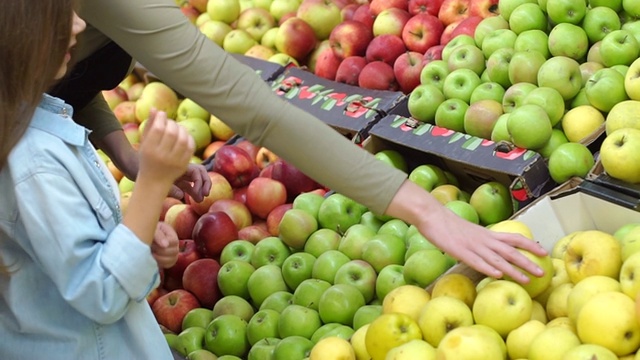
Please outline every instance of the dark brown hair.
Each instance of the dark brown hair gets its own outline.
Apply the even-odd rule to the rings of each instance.
[[[0,118],[0,170],[5,166],[9,154],[26,130],[35,109],[40,101],[42,95],[52,84],[63,62],[70,41],[73,17],[74,0],[2,0],[2,9],[0,13],[0,110],[2,114]]]

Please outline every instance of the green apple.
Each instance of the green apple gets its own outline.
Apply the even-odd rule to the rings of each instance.
[[[177,110],[176,121],[180,121],[189,118],[200,118],[208,122],[210,116],[209,112],[193,100],[188,98],[184,98],[179,104]]]
[[[278,311],[271,309],[265,309],[257,311],[247,324],[246,334],[250,345],[253,346],[260,341],[269,338],[278,338],[278,325],[280,317],[280,313]]]
[[[501,183],[496,181],[489,181],[478,186],[472,193],[469,202],[476,210],[479,216],[480,224],[485,225],[489,225],[509,218],[513,212],[513,205],[511,195],[509,189]]]
[[[468,103],[469,103],[470,98],[473,91],[481,82],[480,77],[477,73],[470,69],[460,68],[450,72],[444,80],[443,87],[443,93],[446,98],[458,98]]]
[[[478,24],[474,32],[474,37],[475,43],[478,47],[482,48],[483,41],[487,34],[491,33],[498,29],[508,29],[509,25],[508,21],[502,16],[491,16],[482,19]]]
[[[629,99],[625,89],[625,77],[617,71],[611,68],[603,68],[595,72],[588,80],[585,86],[585,93],[590,104],[597,109],[605,113],[609,112],[616,104]]]
[[[603,39],[605,35],[611,32],[611,31],[620,30],[622,25],[617,12],[610,8],[605,6],[592,7],[587,11],[582,23],[582,27],[585,31],[589,39],[590,44],[592,44]]]
[[[527,30],[519,33],[514,43],[514,51],[536,51],[540,53],[547,59],[550,57],[550,53],[548,45],[548,34],[546,31],[533,29],[535,30]]]
[[[579,92],[582,87],[582,79],[579,64],[576,60],[565,56],[555,56],[548,59],[540,68],[538,74],[538,87],[550,87],[556,89],[562,96],[564,100],[570,100]]]
[[[537,85],[537,74],[541,65],[546,61],[544,55],[536,51],[514,51],[510,63],[509,61],[508,71],[509,81],[513,84],[524,82],[532,83]]]
[[[208,19],[198,26],[198,29],[209,39],[215,43],[220,47],[224,46],[223,45],[224,37],[233,29],[230,25],[224,22],[216,20],[212,20]]]
[[[507,123],[510,113],[504,113],[497,119],[494,125],[491,133],[490,140],[496,142],[505,141],[510,142],[511,140],[507,127]]]
[[[368,210],[365,206],[342,194],[334,193],[325,198],[320,207],[318,213],[318,222],[321,227],[331,229],[341,234],[344,234],[350,226],[359,223],[363,213]]]
[[[310,340],[315,344],[324,338],[329,337],[338,337],[348,341],[355,332],[355,330],[350,326],[345,325],[337,323],[325,323],[320,328],[315,331]]]
[[[510,17],[512,13],[516,8],[522,4],[528,3],[532,3],[536,4],[538,0],[503,0],[498,2],[498,9],[501,17],[508,21],[509,21]]]
[[[443,88],[444,80],[450,72],[448,69],[448,65],[446,61],[439,59],[441,60],[434,60],[426,64],[423,68],[420,75],[420,83],[423,85],[430,84],[435,86],[442,91]]]
[[[535,150],[545,145],[548,141],[551,135],[552,126],[548,114],[542,106],[533,104],[526,104],[518,107],[511,112],[507,122],[507,129],[514,145],[522,148]]]
[[[579,62],[586,55],[589,48],[589,39],[584,29],[577,25],[569,23],[559,23],[553,27],[549,34],[548,43],[549,50],[552,56],[565,56],[573,59]]]
[[[393,218],[385,222],[378,230],[377,234],[388,234],[396,236],[399,238],[404,239],[408,230],[409,226],[407,223],[402,220],[397,218]]]
[[[353,324],[353,329],[356,330],[363,326],[372,322],[376,318],[382,314],[382,305],[372,304],[368,304],[358,309],[354,315]]]
[[[469,106],[465,101],[455,98],[447,99],[438,106],[434,118],[434,125],[459,132],[464,132],[464,116]],[[484,82],[475,89],[471,96],[472,97],[477,93],[479,88],[484,86]],[[411,180],[411,173],[410,178]]]
[[[439,249],[425,237],[421,233],[417,233],[410,236],[406,238],[406,244],[405,261],[414,253],[420,250],[427,249]]]
[[[623,8],[622,7],[622,0],[588,0],[589,7],[592,9],[598,7],[608,7],[615,11],[616,13],[620,12]]]
[[[294,304],[307,307],[316,310],[318,309],[318,303],[321,296],[332,284],[324,280],[311,278],[301,282],[294,292],[291,301]]]
[[[212,319],[213,321],[214,315],[212,309],[204,308],[194,308],[188,312],[184,317],[182,323],[182,330],[192,327],[197,327],[206,328]]]
[[[477,213],[475,209],[468,202],[460,200],[453,200],[446,203],[445,207],[452,211],[462,218],[475,224],[479,224],[479,218]]]
[[[404,264],[405,244],[403,239],[393,235],[387,234],[378,234],[373,238],[371,239],[363,246],[362,259],[371,264],[378,273],[386,266],[390,264]]]
[[[251,35],[250,33],[243,29],[235,28],[225,35],[223,42],[223,49],[229,53],[242,54],[246,53],[249,49],[258,43]]]
[[[408,258],[403,267],[403,275],[406,284],[419,286],[425,288],[432,283],[450,267],[450,263],[446,256],[438,249],[427,249],[417,251]]]
[[[263,302],[258,309],[261,310],[267,309],[271,309],[276,311],[280,313],[281,311],[292,303],[292,299],[293,295],[290,291],[276,291],[267,297]]]
[[[272,359],[272,355],[274,351],[275,347],[281,339],[274,337],[270,337],[258,341],[254,344],[251,347],[248,354],[247,360],[268,360]]]
[[[375,286],[377,278],[377,274],[374,268],[368,263],[362,260],[351,260],[340,267],[335,275],[334,284],[348,284],[357,288],[362,294],[365,300],[365,303],[369,303],[375,296]]]
[[[312,270],[312,278],[326,281],[333,284],[335,277],[335,275],[340,267],[351,260],[348,256],[338,250],[328,250],[317,257]]]
[[[317,257],[305,252],[299,252],[290,255],[284,262],[282,266],[282,276],[289,289],[295,291],[301,282],[307,279],[310,279],[312,275],[312,270]]]
[[[247,321],[254,315],[255,311],[252,305],[245,299],[235,295],[229,295],[223,297],[216,302],[212,310],[213,314],[212,315],[214,319],[220,316],[230,314],[235,315]]]
[[[460,35],[455,37],[445,44],[445,45],[442,49],[442,60],[448,64],[449,58],[454,49],[462,45],[476,45],[474,38],[472,36],[465,34]]]
[[[178,334],[178,339],[180,348],[179,352],[182,354],[187,355],[196,350],[205,348],[205,335],[207,331],[204,327],[197,326],[184,329]]]
[[[542,86],[531,90],[522,100],[521,105],[538,105],[542,107],[548,115],[551,125],[554,126],[560,122],[565,112],[565,103],[563,97],[556,89],[549,87]]]
[[[520,249],[516,249],[528,259],[540,267],[544,272],[544,276],[538,277],[523,271],[522,272],[526,274],[529,279],[529,282],[521,285],[527,292],[532,299],[544,292],[550,285],[555,272],[552,259],[549,255],[542,256],[538,256],[526,250]],[[509,276],[505,276],[504,280],[516,281]]]
[[[251,264],[257,269],[263,266],[271,264],[281,266],[286,258],[291,254],[290,248],[279,237],[271,236],[260,240],[255,246],[254,250],[251,256]]]
[[[428,191],[430,191],[434,188],[440,185],[447,183],[447,179],[442,169],[436,165],[432,164],[421,164],[414,168],[409,174],[408,179]],[[461,101],[463,100],[455,99],[455,101]]]
[[[292,208],[297,209],[304,210],[317,219],[319,209],[321,204],[324,200],[323,196],[319,194],[311,192],[307,192],[299,194],[295,197],[292,203]]]
[[[519,34],[525,31],[536,30],[546,31],[548,25],[546,15],[537,3],[525,3],[516,7],[511,13],[509,17],[509,28],[517,34]]]
[[[629,31],[636,39],[640,44],[640,20],[633,20],[635,21],[631,21],[623,23],[622,24],[621,29]]]
[[[377,232],[372,227],[362,224],[355,224],[349,228],[341,238],[338,246],[338,250],[346,255],[352,260],[362,258],[362,249],[365,243],[375,236]]]
[[[518,35],[514,31],[510,29],[498,29],[493,32],[486,35],[482,43],[482,47],[481,48],[487,60],[493,53],[499,49],[504,48],[513,48]]]
[[[240,14],[240,4],[239,0],[217,0],[215,1],[207,2],[207,6],[206,11],[208,13],[211,20],[216,20],[221,21],[227,24],[230,24],[237,20]]]
[[[620,128],[608,134],[601,145],[600,150],[600,160],[604,169],[608,175],[614,178],[633,183],[640,183],[640,161],[638,157],[640,153],[640,130],[633,128]]]
[[[332,229],[320,228],[315,232],[310,235],[305,244],[304,251],[316,257],[317,258],[323,253],[329,250],[337,250],[339,246],[340,241],[342,237],[339,233]]]
[[[314,216],[305,210],[291,208],[284,213],[278,227],[279,231],[279,237],[284,244],[295,250],[303,250],[308,237],[318,229],[318,222]]]
[[[535,89],[538,87],[531,83],[523,82],[514,84],[508,87],[505,92],[502,103],[504,113],[511,113],[517,108],[522,105],[524,98]]]
[[[270,29],[276,26],[275,20],[268,10],[263,8],[254,6],[251,4],[248,8],[244,9],[240,14],[234,27],[247,31],[257,42],[260,42],[265,33]]]
[[[219,289],[224,296],[235,295],[246,299],[250,299],[247,285],[250,277],[256,269],[250,263],[239,260],[231,260],[222,265],[218,273],[217,281]]]
[[[484,55],[481,49],[475,45],[475,41],[471,40],[474,43],[461,45],[454,47],[449,55],[447,62],[449,70],[452,71],[461,68],[465,68],[473,70],[476,74],[481,75],[485,68],[485,60]]]
[[[509,79],[509,64],[515,51],[512,47],[505,47],[496,50],[487,58],[486,71],[489,81],[497,83],[505,89],[507,89],[512,85]]]
[[[542,147],[536,150],[543,158],[548,159],[553,151],[558,148],[562,144],[564,144],[569,142],[564,132],[561,129],[555,128],[552,131],[549,141]]]
[[[384,222],[384,220],[382,219],[376,214],[371,211],[367,211],[362,215],[361,219],[360,224],[368,226],[370,228],[376,232],[381,226]]]
[[[435,114],[438,107],[445,99],[443,92],[435,85],[431,84],[420,84],[410,93],[407,105],[410,116],[421,122],[433,123],[435,118]]]
[[[200,151],[210,144],[212,140],[212,134],[209,125],[207,121],[199,118],[188,118],[178,122],[179,125],[186,129],[193,138],[195,142],[196,146],[196,151]]]
[[[396,264],[392,264],[384,267],[378,273],[376,281],[376,299],[382,299],[392,290],[396,288],[405,284],[403,272],[403,265]]]
[[[310,339],[313,334],[322,324],[318,311],[301,305],[292,304],[282,310],[278,323],[278,329],[279,337],[282,339],[292,336],[301,336],[305,338]]]
[[[235,240],[227,244],[223,249],[220,256],[220,264],[223,265],[232,260],[243,261],[249,263],[253,252],[255,248],[255,244],[247,240],[238,239],[240,240]]]
[[[591,105],[587,98],[586,94],[586,90],[583,86],[583,88],[581,88],[577,95],[572,99],[570,101],[566,106],[567,108],[572,109],[580,106],[587,105],[591,106]],[[561,126],[560,122],[557,126]]]
[[[190,360],[220,360],[220,359],[224,360],[223,357],[218,357],[214,354],[208,350],[204,349],[198,349],[188,354],[187,355],[187,359]],[[237,357],[228,355],[230,356],[226,356],[227,360],[232,360],[237,359]]]
[[[622,5],[624,12],[628,13],[631,16],[636,18],[640,17],[640,4],[632,0],[622,0]]]
[[[620,29],[612,31],[606,35],[602,40],[599,50],[604,66],[609,67],[620,64],[625,65],[630,65],[633,61],[637,59],[640,52],[640,44],[632,34],[627,30]]]
[[[218,317],[211,321],[206,330],[205,339],[205,348],[218,356],[231,355],[242,357],[248,353],[250,346],[249,342],[246,336],[247,324],[248,322],[236,315],[226,314]]]
[[[477,86],[472,93],[470,99],[470,105],[480,100],[493,100],[497,101],[501,103],[505,93],[505,89],[499,83],[490,81],[488,82],[484,82]]]
[[[627,234],[631,232],[636,227],[640,226],[640,223],[628,223],[621,226],[615,230],[613,234],[614,238],[615,238],[622,242],[622,246],[623,244],[623,240]],[[640,231],[636,234],[640,235]]]
[[[318,312],[323,323],[338,323],[352,327],[354,314],[358,309],[366,304],[364,297],[358,288],[349,284],[334,284],[321,295],[318,306]]]
[[[250,296],[253,303],[259,309],[264,300],[270,295],[278,291],[287,291],[288,289],[283,277],[281,267],[274,264],[268,264],[256,269],[251,275],[247,284]]]
[[[289,55],[285,53],[278,52],[270,57],[267,61],[272,62],[278,64],[285,67],[290,66],[299,66],[299,62],[296,59]],[[297,2],[297,0],[276,0],[279,1],[292,1]]]
[[[547,1],[547,6],[546,10],[549,18],[554,24],[565,23],[575,24],[577,25],[581,23],[587,11],[587,1],[559,0]]]
[[[275,347],[272,356],[271,360],[279,360],[302,359],[308,358],[314,343],[310,340],[301,336],[290,336],[279,341]]]

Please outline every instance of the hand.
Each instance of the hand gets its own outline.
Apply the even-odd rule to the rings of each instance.
[[[161,268],[169,268],[176,264],[179,252],[179,240],[177,234],[171,226],[163,222],[159,222],[156,228],[153,241],[151,245],[151,249],[152,255]]]
[[[211,187],[211,180],[204,166],[203,165],[190,163],[187,168],[187,171],[180,177],[176,180],[170,191],[169,196],[179,199],[184,199],[185,193],[192,197],[196,202],[200,202],[209,194]]]

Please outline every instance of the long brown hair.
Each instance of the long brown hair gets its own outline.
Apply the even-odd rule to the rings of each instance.
[[[9,154],[26,130],[43,93],[51,86],[62,64],[70,40],[74,6],[74,0],[2,0],[2,9],[0,13],[0,110],[2,114],[0,118],[0,170],[5,166]]]

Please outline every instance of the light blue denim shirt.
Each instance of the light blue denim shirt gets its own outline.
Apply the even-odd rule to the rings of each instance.
[[[83,359],[144,360],[173,359],[168,345],[146,300],[146,295],[159,283],[158,268],[149,248],[122,224],[116,182],[104,170],[105,166],[88,140],[88,130],[71,121],[72,109],[61,100],[45,95],[27,131],[10,155],[7,165],[0,172],[0,255],[11,271],[10,275],[0,275],[0,360],[57,359]]]

